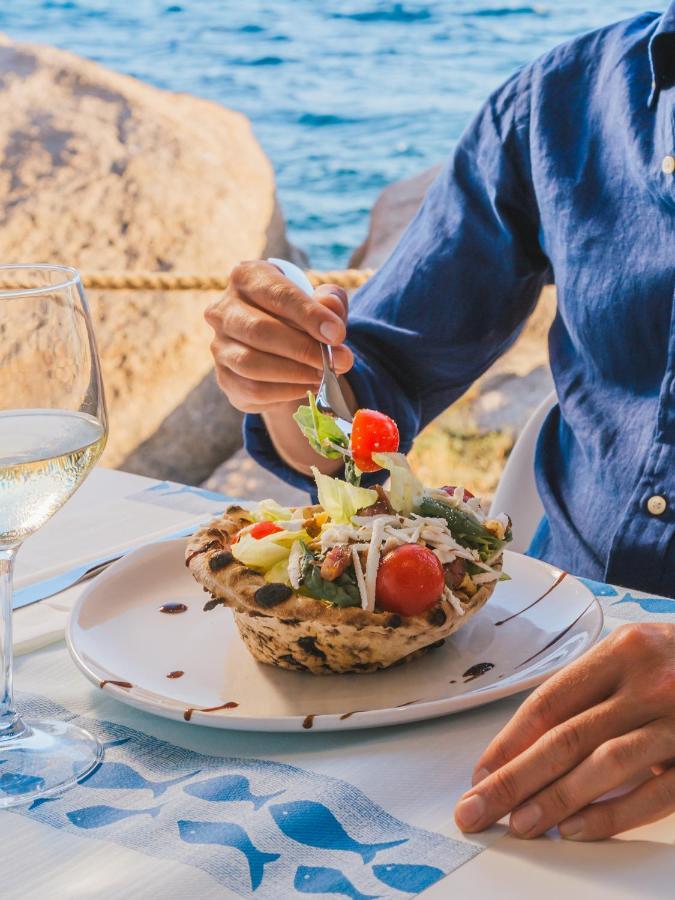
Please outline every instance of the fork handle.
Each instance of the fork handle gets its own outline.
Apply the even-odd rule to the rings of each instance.
[[[313,295],[314,288],[304,271],[296,265],[290,261],[278,258],[268,258],[267,261],[279,268],[285,276],[306,293]],[[319,341],[324,369],[334,373],[334,368],[332,351],[332,347]]]

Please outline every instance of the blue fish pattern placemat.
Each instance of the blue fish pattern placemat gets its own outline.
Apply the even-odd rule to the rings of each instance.
[[[155,857],[168,858],[203,870],[219,883],[242,896],[275,899],[296,896],[345,896],[353,899],[413,897],[478,854],[482,847],[417,828],[395,819],[352,784],[285,764],[258,759],[226,758],[200,754],[115,723],[79,717],[39,695],[23,694],[18,697],[21,714],[73,721],[97,735],[106,748],[104,762],[62,797],[40,799],[10,811],[81,837],[120,844]],[[0,786],[7,794],[18,787],[7,772]]]
[[[675,621],[675,600],[664,597],[654,597],[634,591],[630,591],[581,577],[580,581],[598,598],[605,616],[627,622],[640,622],[652,620],[659,621]]]

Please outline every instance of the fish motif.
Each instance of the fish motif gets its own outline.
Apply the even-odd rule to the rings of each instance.
[[[256,795],[251,792],[249,779],[240,775],[226,775],[207,779],[182,788],[187,794],[202,799],[215,802],[251,802],[255,810],[259,809],[272,799],[284,793],[284,790],[264,795]]]
[[[252,890],[256,890],[262,882],[264,875],[264,866],[280,858],[280,854],[263,852],[254,846],[245,830],[237,824],[224,821],[214,822],[179,820],[177,823],[181,839],[187,843],[202,844],[213,844],[232,847],[240,851],[246,858],[248,864]]]
[[[102,762],[94,770],[79,781],[80,785],[89,788],[120,789],[149,789],[155,798],[160,796],[171,787],[191,778],[201,770],[197,770],[170,780],[159,782],[152,781],[145,778],[129,765],[117,762]]]
[[[329,893],[346,895],[353,900],[377,900],[379,895],[369,895],[361,893],[347,878],[340,870],[327,867],[318,867],[300,866],[296,872],[294,883],[295,890],[301,893],[316,894],[322,894]]]
[[[617,590],[610,585],[589,579],[581,578],[580,580],[596,597],[605,596],[614,596],[618,594]]]
[[[663,598],[647,598],[633,597],[630,593],[626,593],[622,599],[612,602],[611,606],[621,605],[627,603],[637,603],[643,611],[654,614],[662,614],[666,613],[675,614],[675,600]]]
[[[51,802],[56,801],[62,798],[57,796],[55,797],[41,797],[36,799],[32,802],[28,808],[28,811],[35,809],[44,804]]]
[[[141,815],[148,815],[155,817],[159,814],[161,807],[141,809],[124,809],[103,805],[97,805],[71,811],[66,814],[71,823],[80,829],[93,829],[110,825],[129,817]]]
[[[400,864],[373,865],[373,873],[379,880],[388,886],[403,892],[408,892],[414,894],[420,893],[445,876],[445,872],[435,867],[424,865]]]
[[[32,791],[38,791],[44,784],[44,779],[36,776],[32,776],[19,773],[7,772],[0,775],[0,793],[4,793],[11,796],[29,793]]]
[[[371,862],[378,852],[407,843],[407,838],[388,842],[368,844],[358,842],[350,836],[330,810],[322,804],[310,801],[295,801],[281,804],[275,804],[269,807],[270,812],[280,830],[293,840],[304,845],[329,850],[343,850],[359,854],[365,863]]]

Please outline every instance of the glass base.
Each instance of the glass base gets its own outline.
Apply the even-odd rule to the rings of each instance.
[[[18,734],[14,728],[14,735],[0,740],[0,809],[31,802],[36,799],[59,793],[73,786],[99,763],[103,756],[103,748],[95,738],[83,729],[61,721],[38,721],[28,719],[19,721],[24,727]]]

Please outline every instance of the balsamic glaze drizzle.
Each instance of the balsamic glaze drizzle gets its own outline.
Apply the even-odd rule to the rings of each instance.
[[[521,663],[515,668],[517,670],[543,653],[569,632],[580,620],[588,611],[592,607],[596,601],[594,599],[573,622],[569,625],[541,649]]]
[[[564,579],[568,573],[566,572],[561,572],[561,573],[551,586],[538,598],[523,609],[513,614],[502,620],[495,623],[496,626],[500,626],[527,611],[536,605],[553,591]]]
[[[487,662],[481,662],[475,664],[465,671],[462,676],[465,679],[465,683],[476,679],[494,668],[494,664]]]
[[[221,705],[208,708],[187,708],[183,714],[184,721],[190,721],[194,712],[200,712],[207,713],[222,710],[226,710],[235,708],[239,706],[238,702],[229,701]]]
[[[173,615],[182,613],[186,612],[188,608],[186,604],[177,602],[170,602],[166,603],[159,607],[159,612]]]

